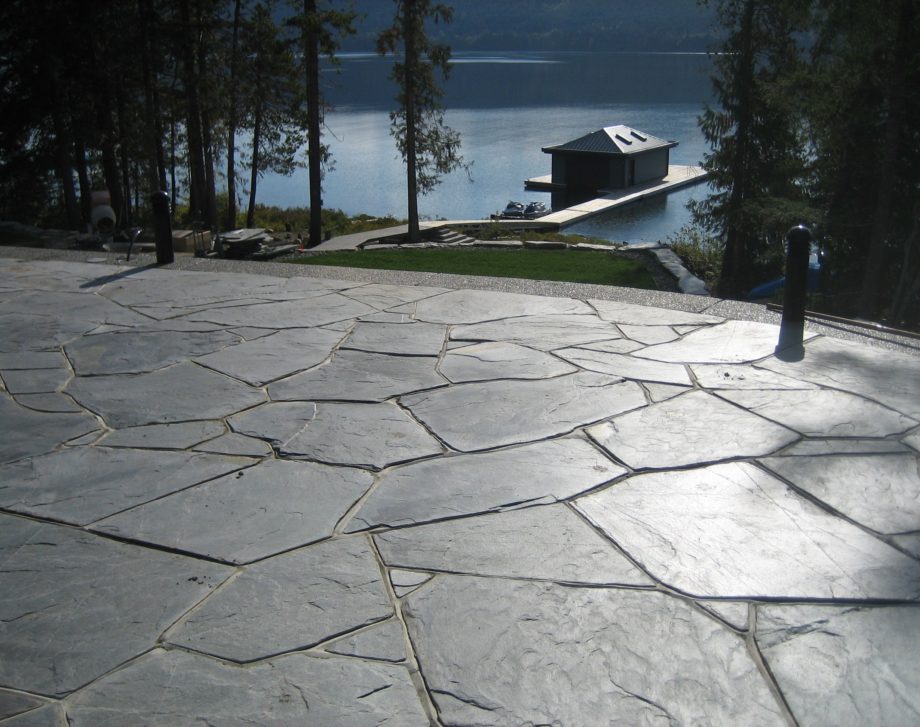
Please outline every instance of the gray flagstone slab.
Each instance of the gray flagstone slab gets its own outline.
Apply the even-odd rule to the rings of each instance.
[[[535,379],[550,378],[576,372],[577,368],[541,351],[511,343],[501,342],[486,342],[451,349],[444,357],[438,369],[446,378],[455,383],[505,378],[522,379]]]
[[[842,454],[873,454],[896,453],[910,453],[911,449],[896,440],[890,439],[871,439],[849,438],[829,439],[817,438],[815,439],[803,439],[782,450],[781,456],[796,456]]]
[[[569,432],[581,426],[641,407],[647,404],[642,388],[633,382],[624,382],[619,378],[588,372],[581,372],[557,378],[533,381],[503,381],[455,385],[442,391],[434,391],[403,397],[401,401],[440,438],[453,448],[462,451],[472,451],[537,440]]]
[[[335,468],[313,463],[267,460],[252,468],[225,476],[108,518],[95,524],[92,529],[138,541],[152,543],[233,563],[246,563],[330,537],[338,521],[371,485],[372,479],[368,473],[349,468]]]
[[[176,650],[156,650],[126,668],[105,677],[68,700],[67,709],[71,727],[120,727],[138,723],[150,727],[176,727],[180,725],[259,725],[263,727],[286,727],[293,725],[367,727],[426,727],[430,724],[406,669],[398,665],[364,662],[343,657],[319,658],[295,654],[248,666],[239,666]]]
[[[51,413],[34,411],[19,405],[4,393],[0,392],[0,430],[4,433],[0,440],[0,462],[6,462],[50,451],[62,443],[100,429],[100,424],[94,416],[82,411],[75,413]]]
[[[453,290],[446,293],[421,300],[413,304],[416,318],[430,323],[469,324],[519,316],[590,314],[594,312],[588,305],[580,301],[566,298],[553,298],[513,293],[464,290]],[[404,312],[397,308],[394,312]]]
[[[772,457],[762,460],[769,468],[801,489],[857,522],[879,533],[894,533],[920,530],[920,456],[908,453],[899,454]]]
[[[723,364],[752,362],[773,354],[778,341],[779,327],[774,325],[754,322],[730,320],[720,324],[689,333],[680,340],[648,347],[636,353],[637,356],[666,362]]]
[[[152,451],[95,447],[75,447],[3,466],[0,470],[0,504],[7,509],[76,524],[83,525],[173,492],[251,465],[252,459],[184,452]]]
[[[365,659],[370,659],[398,663],[406,660],[405,634],[401,623],[394,618],[372,626],[367,629],[345,638],[334,642],[326,648],[328,652]]]
[[[551,503],[572,497],[624,474],[625,470],[609,461],[596,449],[580,438],[566,438],[493,452],[434,459],[390,469],[379,475],[377,485],[345,530],[352,531],[383,525],[398,526],[459,517],[466,515]]]
[[[869,400],[845,392],[826,390],[797,391],[791,390],[728,390],[720,392],[720,396],[750,411],[808,436],[849,437],[882,437],[903,432],[916,426],[916,421],[900,413]]]
[[[41,706],[47,703],[46,700],[27,694],[12,691],[0,688],[0,721],[12,716]]]
[[[916,558],[920,560],[920,532],[893,536],[889,539],[898,547],[901,548]]]
[[[433,574],[428,573],[402,569],[390,569],[389,572],[390,581],[395,593],[398,597],[402,597],[416,590],[421,586],[428,582],[433,578]]]
[[[749,364],[691,364],[690,368],[699,385],[708,389],[721,390],[741,390],[752,389],[756,390],[817,389],[816,385],[788,376],[757,368]]]
[[[223,331],[205,332],[147,332],[109,333],[83,337],[68,344],[65,349],[78,375],[119,374],[149,372],[224,348],[239,341],[237,336]]]
[[[107,540],[78,530],[0,514],[0,623],[4,624],[0,632],[0,683],[9,687],[49,695],[64,695],[93,680],[122,663],[150,649],[164,629],[230,574],[230,568]]]
[[[590,436],[615,457],[634,469],[675,467],[716,461],[728,458],[770,454],[798,439],[796,433],[725,402],[703,391],[691,392],[615,418],[587,429]]]
[[[665,326],[637,325],[620,324],[619,328],[625,337],[646,345],[651,345],[669,342],[680,337],[672,328]]]
[[[401,324],[366,322],[358,322],[343,344],[343,348],[382,353],[388,353],[407,356],[438,356],[442,350],[447,330],[445,326],[425,323]]]
[[[425,679],[444,726],[479,725],[597,724],[601,714],[604,723],[629,725],[688,724],[786,725],[783,714],[740,636],[676,598],[652,591],[564,587],[552,584],[440,575],[433,584],[408,597],[406,621]]]
[[[203,321],[232,326],[247,326],[279,329],[286,328],[303,328],[319,326],[356,317],[374,312],[376,309],[336,293],[331,293],[318,297],[235,307],[206,310],[190,314],[187,319],[194,321]]]
[[[920,453],[920,428],[918,430],[904,437],[900,440]]]
[[[653,582],[567,507],[561,504],[544,507],[535,507],[384,532],[374,536],[380,554],[387,566],[516,578],[527,578],[577,583],[608,584],[626,584],[636,586],[652,586]]]
[[[748,463],[730,463],[692,470],[640,475],[577,501],[574,505],[649,573],[674,588],[698,597],[757,598],[920,599],[920,564],[853,525],[824,511],[762,470]]]
[[[643,348],[643,344],[624,338],[609,341],[593,342],[578,345],[577,348],[595,351],[624,354],[632,352]]]
[[[159,449],[187,449],[223,434],[226,430],[223,422],[211,420],[184,422],[168,424],[157,424],[134,427],[113,431],[104,438],[102,444],[107,447]]]
[[[336,353],[332,360],[320,366],[271,384],[268,390],[272,399],[301,401],[318,400],[362,401],[367,402],[382,401],[402,394],[446,385],[447,381],[436,372],[437,357],[405,357],[382,354],[343,350]]]
[[[572,314],[568,315],[527,315],[507,318],[469,325],[456,326],[451,331],[451,340],[484,341],[499,341],[518,344],[541,350],[552,350],[569,346],[579,346],[614,339],[622,339],[619,330],[611,324],[603,321],[593,314]]]
[[[7,370],[2,372],[2,378],[4,386],[9,393],[15,395],[56,392],[69,380],[72,374],[67,368],[59,369],[23,370]]]
[[[920,609],[913,607],[853,607],[810,605],[797,606],[761,605],[758,609],[756,641],[799,725],[806,727],[838,725],[879,725],[908,727],[920,723],[920,672],[916,667],[916,656],[920,648]]]
[[[22,406],[38,412],[59,413],[80,413],[86,411],[72,400],[70,396],[56,392],[51,393],[29,394],[22,394],[14,396],[14,400]]]
[[[259,404],[267,398],[264,393],[226,376],[188,362],[184,362],[168,368],[145,374],[78,377],[69,382],[66,390],[76,401],[86,408],[101,415],[113,429],[148,424],[208,419],[219,419]]]
[[[66,358],[58,351],[17,351],[15,352],[0,352],[0,370],[6,371],[32,369],[60,369],[66,367]]]
[[[680,364],[672,364],[649,361],[622,354],[593,351],[577,348],[568,348],[555,352],[562,358],[584,369],[629,379],[690,386],[692,382],[684,366]]]
[[[34,710],[18,715],[3,723],[4,727],[69,727],[63,708],[60,703],[51,703]]]
[[[876,401],[916,419],[920,419],[920,359],[917,355],[882,349],[878,349],[848,341],[842,341],[822,337],[806,343],[804,360],[797,362],[786,362],[772,358],[758,364],[759,367],[821,385],[855,393]]]
[[[318,403],[316,416],[296,434],[281,445],[279,451],[282,456],[303,457],[328,463],[377,468],[381,468],[400,462],[441,454],[443,449],[439,442],[404,411],[394,404],[388,402],[376,404],[350,403]]]
[[[267,440],[277,447],[284,445],[297,434],[317,415],[317,404],[313,402],[270,402],[230,417],[227,422],[235,432],[251,437]]]
[[[254,340],[227,347],[222,350],[197,358],[196,362],[256,386],[311,368],[326,360],[343,337],[343,333],[317,328],[285,330]]]
[[[348,297],[382,311],[419,300],[449,292],[448,289],[435,287],[377,284],[366,284],[359,287],[353,287],[343,293]]]
[[[619,324],[639,326],[654,326],[711,325],[721,323],[726,319],[706,314],[696,313],[658,308],[621,302],[596,299],[590,299],[589,302],[603,320]]]
[[[751,604],[744,602],[723,601],[715,600],[703,600],[696,602],[700,607],[713,614],[732,627],[740,631],[747,631],[749,628]]]
[[[689,391],[689,387],[676,385],[651,382],[643,382],[643,386],[647,391],[652,402],[659,402],[667,400]]]
[[[243,456],[262,457],[270,455],[273,451],[268,443],[255,438],[232,432],[210,440],[194,447],[195,451]]]
[[[247,567],[240,575],[194,610],[167,635],[169,642],[219,657],[237,661],[251,661],[286,652],[310,647],[334,637],[391,617],[393,612],[377,563],[369,545],[362,536],[329,541],[283,554]]]

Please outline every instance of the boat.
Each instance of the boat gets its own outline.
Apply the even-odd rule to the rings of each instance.
[[[542,216],[548,214],[549,211],[543,202],[536,201],[532,201],[524,208],[524,217],[527,219],[534,219]]]
[[[522,203],[514,201],[509,201],[504,210],[498,215],[503,218],[520,219],[524,217],[525,209],[525,205]]]

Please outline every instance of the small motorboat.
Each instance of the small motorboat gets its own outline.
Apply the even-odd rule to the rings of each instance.
[[[524,217],[525,211],[525,205],[522,203],[514,201],[509,201],[505,208],[501,213],[500,216],[504,218],[508,218],[519,219]]]
[[[524,208],[524,217],[528,219],[534,219],[546,215],[549,211],[543,202],[536,201],[532,201]]]

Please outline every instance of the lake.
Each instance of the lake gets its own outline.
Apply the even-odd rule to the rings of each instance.
[[[458,53],[444,95],[447,123],[462,135],[462,154],[472,165],[470,176],[461,170],[445,177],[432,194],[419,198],[419,214],[430,219],[481,219],[504,207],[508,200],[540,199],[549,204],[549,195],[523,191],[524,179],[550,173],[550,158],[540,147],[565,142],[602,127],[621,123],[679,143],[671,152],[671,164],[699,164],[707,148],[696,121],[711,93],[709,74],[712,60],[705,54],[566,53]],[[336,109],[326,114],[324,139],[333,154],[334,168],[325,176],[323,206],[353,213],[406,217],[405,169],[389,133],[389,115],[396,89],[388,78],[392,61],[370,54],[343,55],[339,72],[325,72],[326,95]],[[696,185],[583,222],[565,231],[630,242],[664,239],[689,221],[686,201],[706,193],[706,185]],[[288,178],[268,174],[260,181],[258,201],[281,206],[308,206],[308,183],[305,169]]]

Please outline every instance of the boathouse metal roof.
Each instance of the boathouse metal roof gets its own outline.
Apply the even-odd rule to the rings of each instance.
[[[660,148],[670,148],[676,146],[678,142],[665,140],[637,130],[625,125],[614,125],[592,132],[576,139],[559,145],[542,147],[542,151],[547,153],[562,152],[619,155],[630,155]]]

